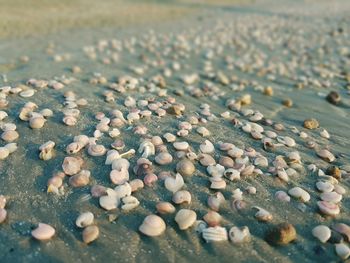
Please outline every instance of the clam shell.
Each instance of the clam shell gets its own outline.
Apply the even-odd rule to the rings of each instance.
[[[122,210],[127,211],[131,210],[137,207],[140,203],[136,197],[132,196],[127,196],[123,198],[122,199],[123,205],[121,206]]]
[[[129,171],[123,168],[120,170],[112,170],[110,173],[110,179],[113,184],[117,184],[118,185],[123,184],[129,180]]]
[[[93,144],[88,147],[88,154],[92,156],[101,156],[105,154],[106,153],[106,149],[103,145]]]
[[[160,165],[164,165],[169,164],[171,163],[173,159],[172,155],[167,152],[162,152],[158,154],[155,158],[155,162]]]
[[[13,130],[6,130],[8,131],[4,131],[1,136],[1,139],[5,141],[6,142],[11,142],[19,138],[19,135],[17,131]]]
[[[226,228],[217,226],[215,227],[211,227],[207,228],[202,231],[202,235],[206,242],[214,242],[227,241],[228,239],[228,234]]]
[[[244,227],[232,227],[229,232],[229,239],[230,239],[232,243],[236,244],[248,242],[251,240],[251,237],[249,229],[247,226],[242,226]]]
[[[179,151],[187,151],[189,147],[189,144],[186,142],[174,142],[173,145],[174,148]]]
[[[204,140],[206,141],[199,146],[200,147],[200,151],[203,153],[209,154],[214,152],[215,148],[213,144],[208,140]]]
[[[39,116],[37,117],[33,117],[29,119],[29,124],[30,128],[35,129],[39,129],[43,127],[46,121],[45,118]]]
[[[326,149],[320,149],[322,150],[318,150],[316,153],[318,156],[328,162],[333,162],[335,160],[335,156],[329,151]]]
[[[282,191],[277,191],[275,194],[275,198],[279,200],[279,201],[286,202],[290,202],[290,198],[291,199],[289,195],[286,192]]]
[[[143,188],[144,186],[144,184],[142,180],[138,179],[135,179],[131,181],[130,180],[129,184],[131,188],[131,191],[134,192],[138,190]]]
[[[318,201],[317,204],[319,209],[322,214],[331,216],[335,216],[339,214],[340,213],[340,209],[338,205],[336,204],[325,201]]]
[[[197,218],[197,217],[196,213],[192,210],[186,209],[182,209],[178,211],[175,217],[175,220],[181,230],[183,230],[187,229],[192,226],[195,222]]]
[[[10,154],[14,152],[18,149],[17,143],[9,143],[4,146],[7,150],[8,148],[8,150]]]
[[[166,229],[166,225],[164,221],[161,217],[151,214],[153,215],[148,215],[143,221],[139,228],[139,231],[148,236],[158,236],[162,234],[165,230]]]
[[[40,240],[47,240],[51,239],[54,235],[55,233],[55,229],[51,226],[47,224],[43,223],[39,223],[37,228],[32,231],[31,234],[35,239]]]
[[[117,208],[119,204],[119,199],[114,196],[104,195],[106,196],[101,196],[99,199],[99,203],[101,207],[108,211],[111,210],[115,209]]]
[[[2,160],[6,159],[9,155],[10,154],[9,150],[5,147],[0,147],[0,160]]]
[[[165,182],[165,188],[170,191],[174,193],[181,189],[183,187],[184,183],[184,181],[182,177],[178,172],[175,176],[175,178],[171,176],[170,176],[166,178],[164,184]]]
[[[69,175],[73,175],[78,173],[80,171],[81,167],[81,161],[74,157],[65,157],[64,161],[62,165],[62,168],[65,174]]]
[[[257,209],[258,210],[256,214],[255,215],[256,218],[260,221],[271,221],[273,218],[272,214],[266,210],[260,207],[254,206],[253,208]]]
[[[82,187],[88,185],[90,180],[90,171],[86,170],[81,170],[78,174],[74,175],[73,176],[69,178],[69,184],[74,187]]]
[[[112,169],[115,170],[119,170],[119,171],[123,169],[128,170],[130,165],[129,161],[127,159],[123,158],[121,158],[114,160],[112,163]]]
[[[335,192],[325,192],[320,195],[320,198],[324,201],[335,203],[339,203],[342,199],[342,195],[339,194]]]
[[[176,167],[176,171],[182,175],[183,176],[191,176],[195,171],[196,170],[194,165],[190,160],[186,159],[182,159],[181,161],[177,163]]]
[[[236,169],[230,168],[226,170],[225,169],[224,176],[227,178],[232,181],[239,180],[240,180],[240,171]]]
[[[208,197],[208,201],[207,202],[209,207],[214,211],[219,211],[221,205],[225,202],[225,198],[221,192],[216,192],[215,194]]]
[[[333,227],[332,225],[332,229],[341,234],[345,237],[348,242],[350,241],[350,226],[347,225],[343,223],[336,223]]]
[[[320,242],[325,243],[330,239],[331,235],[331,231],[329,227],[322,225],[320,225],[313,228],[312,233],[313,236],[317,238]]]
[[[222,216],[218,213],[214,211],[210,211],[206,214],[205,214],[203,218],[206,223],[211,227],[214,227],[219,225],[222,219]]]
[[[311,198],[308,192],[299,187],[295,187],[291,189],[288,192],[289,195],[297,199],[299,199],[303,202],[308,202],[310,199]]]
[[[333,184],[329,183],[331,182],[323,181],[318,181],[316,184],[316,188],[320,191],[324,193],[328,192],[332,192],[334,188]]]
[[[206,154],[202,154],[200,155],[199,156],[199,160],[201,164],[202,165],[207,167],[208,166],[212,166],[216,164],[216,162],[214,158],[210,155]]]
[[[184,203],[189,204],[191,203],[191,195],[189,191],[185,190],[180,190],[173,194],[172,201],[176,204],[180,204]]]
[[[91,243],[99,237],[99,228],[95,225],[92,225],[88,226],[83,230],[82,237],[84,243],[87,244]]]
[[[157,202],[156,208],[158,212],[158,213],[163,214],[168,214],[173,213],[177,210],[175,208],[171,203],[167,202],[159,202],[158,204]]]
[[[85,212],[81,214],[80,214],[76,220],[76,226],[81,227],[79,228],[84,228],[92,224],[93,224],[94,218],[94,217],[93,213],[89,212]]]
[[[346,244],[342,243],[338,244],[335,244],[335,249],[337,254],[340,258],[344,260],[348,258],[350,255],[350,249]]]

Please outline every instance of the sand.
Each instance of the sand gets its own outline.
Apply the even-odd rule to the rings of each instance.
[[[344,71],[349,72],[349,57],[339,55],[338,47],[349,43],[349,19],[346,15],[350,8],[348,1],[285,1],[265,1],[243,6],[227,5],[226,1],[219,5],[207,5],[203,2],[200,7],[173,3],[161,4],[154,2],[150,4],[121,1],[124,7],[137,9],[133,18],[116,19],[109,9],[113,1],[106,1],[103,11],[111,15],[101,16],[90,24],[90,17],[74,12],[72,20],[53,18],[48,15],[23,26],[20,18],[17,30],[3,30],[0,46],[0,73],[6,75],[7,83],[0,79],[0,86],[9,85],[15,86],[31,78],[50,79],[64,75],[78,79],[60,91],[46,89],[27,99],[11,96],[7,120],[15,123],[20,136],[18,141],[19,149],[12,155],[0,163],[0,193],[8,196],[8,220],[0,226],[0,252],[3,262],[148,262],[152,261],[169,262],[316,262],[335,262],[339,260],[334,251],[334,244],[320,244],[311,234],[312,228],[319,224],[331,225],[337,222],[350,223],[348,193],[343,196],[341,212],[336,218],[324,218],[317,211],[316,204],[319,195],[314,186],[318,175],[303,171],[287,184],[277,181],[271,176],[250,177],[235,183],[229,183],[223,193],[229,201],[233,189],[254,186],[258,190],[256,195],[244,195],[247,204],[264,207],[275,216],[271,224],[258,222],[254,217],[254,209],[239,212],[232,210],[227,202],[220,211],[226,227],[248,225],[252,236],[252,242],[236,246],[229,242],[207,243],[194,230],[180,231],[173,219],[174,215],[164,216],[168,228],[162,236],[155,238],[146,237],[137,231],[144,217],[155,212],[155,204],[162,200],[171,200],[171,195],[159,181],[153,188],[146,187],[134,195],[142,202],[138,208],[127,213],[120,211],[107,212],[100,208],[97,199],[87,198],[91,187],[75,189],[65,186],[66,192],[62,197],[46,193],[48,179],[59,170],[66,154],[65,149],[74,136],[82,133],[91,135],[98,121],[93,118],[94,113],[101,111],[106,113],[115,108],[126,111],[122,103],[127,94],[117,94],[116,103],[104,103],[102,93],[107,89],[105,85],[93,85],[88,82],[95,72],[102,73],[110,82],[125,74],[133,74],[128,67],[140,65],[139,52],[145,52],[138,46],[134,55],[126,51],[120,52],[120,61],[107,66],[100,61],[109,54],[102,54],[94,61],[86,57],[81,48],[95,44],[101,39],[116,39],[129,42],[133,37],[141,38],[152,28],[156,35],[172,36],[184,32],[192,40],[197,36],[209,35],[217,45],[222,25],[232,25],[232,35],[245,35],[236,25],[247,24],[258,33],[250,40],[255,48],[246,48],[247,53],[260,49],[274,61],[285,58],[282,43],[270,48],[268,40],[259,38],[259,31],[267,30],[274,39],[278,40],[278,33],[290,34],[290,41],[314,56],[314,60],[310,59],[303,63],[311,66],[322,61],[316,56],[317,48],[327,45],[332,51],[324,56],[323,64],[335,63],[337,72]],[[214,61],[215,68],[241,80],[257,81],[260,86],[273,86],[275,96],[269,97],[249,84],[244,91],[233,91],[230,87],[219,85],[220,90],[235,97],[248,93],[252,94],[253,103],[250,107],[262,112],[266,117],[285,124],[288,129],[280,134],[291,136],[295,139],[304,164],[316,163],[321,168],[327,167],[327,163],[317,158],[313,150],[305,147],[305,141],[289,131],[292,126],[304,131],[302,124],[305,118],[317,118],[322,126],[330,132],[331,138],[327,140],[319,137],[319,130],[307,131],[321,146],[329,146],[337,155],[336,165],[349,164],[349,96],[344,78],[333,77],[330,88],[309,85],[303,89],[295,89],[295,79],[279,77],[274,81],[251,72],[243,72],[237,68],[228,71],[220,54]],[[234,128],[229,121],[219,118],[205,126],[213,133],[209,138],[212,142],[227,141],[242,147],[251,146],[261,151],[261,142],[254,140],[241,130]],[[191,190],[193,202],[188,207],[195,210],[200,219],[208,210],[206,199],[213,191],[208,188],[208,176],[204,167],[197,165],[198,170],[193,177],[186,179],[186,189]],[[27,123],[18,119],[18,112],[27,100],[35,102],[42,108],[51,108],[55,114],[41,130],[31,130]],[[68,127],[62,124],[63,91],[72,90],[89,101],[89,106],[81,109],[81,116],[76,126]],[[266,232],[272,224],[286,221],[294,225],[298,234],[297,242],[281,247],[270,246],[264,239]],[[167,80],[169,94],[184,86],[178,76],[202,70],[204,53],[211,47],[190,51],[190,57],[179,60],[186,66]],[[81,241],[81,231],[74,224],[76,217],[83,211],[93,211],[101,233],[97,241],[88,246]],[[109,175],[110,167],[104,165],[105,157],[89,157],[85,151],[82,155],[93,178],[90,185],[97,183],[110,187]],[[185,90],[185,96],[175,96],[178,101],[186,105],[186,112],[196,112],[201,103],[208,103],[216,116],[227,110],[223,97],[216,101],[208,97],[194,98]],[[294,200],[289,203],[278,202],[273,195],[278,190],[286,191],[294,186],[300,186],[308,190],[312,198],[304,211],[300,211],[300,202]],[[151,135],[160,135],[166,132],[176,132],[178,120],[170,116],[160,119],[154,117],[151,121],[139,122],[146,125]],[[50,242],[35,242],[29,232],[39,222],[45,222],[55,227],[57,234]],[[57,143],[55,159],[47,161],[38,160],[38,147],[49,139]],[[121,136],[128,148],[137,148],[142,139],[124,127]],[[339,107],[325,101],[324,96],[331,90],[336,90],[341,94],[343,101]],[[186,139],[196,150],[203,139],[193,131]],[[241,50],[227,48],[222,52],[239,60],[243,54]],[[56,63],[53,58],[58,54],[70,54],[70,60]],[[288,97],[294,101],[293,108],[286,108],[280,102]],[[137,15],[145,7],[155,11],[145,18]],[[84,73],[73,75],[70,70],[73,65],[79,65]],[[175,169],[175,162],[165,167],[156,167],[156,172]],[[345,33],[334,37],[329,33],[343,27]],[[152,68],[145,76],[153,76],[163,68]],[[107,146],[114,140],[105,136],[100,142]],[[19,61],[22,55],[28,55],[31,60],[27,64]],[[349,181],[345,178],[341,185],[349,191]],[[47,54],[46,49],[54,43],[53,54]],[[112,214],[118,215],[112,224],[107,217]],[[281,154],[292,150],[284,147],[278,150]],[[146,96],[135,92],[130,92],[136,98]],[[61,9],[68,8],[68,3],[62,2]],[[277,153],[265,153],[271,159]],[[106,17],[108,27],[102,27],[105,23],[102,17]],[[27,37],[27,31],[31,35],[35,31],[37,36]],[[93,4],[89,10],[95,13]],[[170,152],[174,153],[173,147],[168,147]],[[75,10],[75,1],[70,10]],[[51,4],[46,2],[49,11]]]

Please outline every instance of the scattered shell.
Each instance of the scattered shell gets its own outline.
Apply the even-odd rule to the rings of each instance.
[[[255,215],[256,218],[260,221],[265,221],[263,222],[270,221],[273,219],[273,218],[272,214],[266,210],[260,207],[255,206],[252,208],[254,208],[258,210],[256,214]]]
[[[316,154],[321,158],[328,162],[333,162],[335,160],[335,156],[329,151],[325,149],[323,149],[316,152]]]
[[[143,222],[139,228],[139,231],[148,236],[158,236],[162,234],[165,230],[166,229],[166,225],[164,221],[161,217],[151,214],[153,215],[148,215],[143,221]]]
[[[319,209],[322,214],[331,216],[335,216],[339,214],[340,213],[340,209],[338,205],[336,204],[325,201],[318,201],[317,204]]]
[[[127,196],[123,198],[122,199],[123,204],[121,208],[123,209],[121,210],[127,211],[131,210],[137,207],[140,203],[136,197],[132,196]]]
[[[34,117],[30,118],[29,122],[29,126],[33,129],[39,129],[43,127],[46,121],[45,118],[38,116],[39,117]]]
[[[316,119],[312,118],[310,119],[306,119],[304,122],[304,127],[308,129],[315,129],[319,127],[319,123]]]
[[[94,218],[94,217],[93,213],[89,212],[85,212],[81,214],[80,214],[78,218],[76,220],[76,226],[81,227],[79,228],[84,228],[92,224],[93,224]]]
[[[218,213],[214,211],[209,211],[203,218],[206,223],[211,227],[214,227],[219,225],[222,219],[222,216]]]
[[[55,233],[55,229],[51,226],[47,224],[43,223],[39,223],[37,228],[32,231],[31,234],[35,239],[40,240],[47,240],[51,239],[54,235]]]
[[[296,231],[293,225],[288,223],[282,223],[272,228],[268,233],[266,237],[266,240],[270,243],[276,245],[285,245],[293,241],[297,238],[296,233]]]
[[[247,226],[242,226],[244,227],[232,227],[229,232],[229,237],[232,243],[236,244],[249,242],[251,239],[251,237],[249,229]]]
[[[215,227],[211,227],[204,229],[203,228],[202,234],[203,238],[207,241],[205,242],[212,242],[227,241],[228,239],[228,234],[226,228],[217,226]]]
[[[207,200],[208,205],[211,209],[215,211],[219,211],[220,206],[225,202],[225,199],[222,193],[220,192],[216,192],[215,194],[208,197],[208,202]]]
[[[1,136],[2,140],[4,140],[6,142],[11,142],[19,138],[19,135],[17,131],[13,130],[6,130],[8,131],[4,131]]]
[[[6,159],[9,155],[10,154],[9,150],[5,147],[0,147],[0,160],[2,160]]]
[[[200,145],[200,150],[203,154],[204,153],[208,154],[214,152],[215,149],[213,144],[208,140],[204,140],[206,141]]]
[[[78,159],[74,157],[65,157],[64,161],[62,165],[62,168],[65,174],[69,175],[73,175],[78,173],[80,171],[81,167],[81,161]]]
[[[192,226],[195,222],[197,218],[197,217],[196,213],[192,210],[186,209],[182,209],[178,211],[175,217],[175,220],[181,230],[183,230],[187,229]]]
[[[320,195],[320,198],[324,201],[335,203],[339,203],[342,199],[342,195],[339,194],[335,192],[325,192]]]
[[[166,178],[164,184],[165,182],[165,188],[170,191],[174,193],[181,189],[183,187],[184,183],[183,177],[178,173],[175,176],[175,178],[171,176],[170,176]]]
[[[330,239],[331,235],[331,231],[329,227],[322,225],[320,225],[313,228],[312,233],[312,235],[318,239],[319,239],[320,242],[325,243]]]
[[[183,176],[191,176],[195,171],[195,167],[193,163],[189,160],[185,158],[186,159],[183,159],[179,162],[177,163],[176,167],[176,171],[182,175]]]
[[[2,223],[6,220],[7,216],[7,212],[4,208],[0,208],[0,225]]]
[[[191,195],[189,191],[185,190],[182,190],[178,191],[173,195],[172,200],[175,204],[184,204],[182,203],[190,204],[191,202]]]
[[[342,243],[338,244],[335,244],[335,249],[338,256],[344,260],[348,258],[350,255],[350,249],[346,244]]]
[[[308,202],[310,199],[311,198],[308,192],[299,187],[295,187],[291,189],[288,192],[289,195],[297,199],[299,199],[303,202]]]
[[[83,230],[82,237],[84,243],[87,244],[91,243],[99,237],[99,228],[95,225],[89,225]]]
[[[177,210],[176,209],[171,203],[167,202],[159,202],[158,204],[157,202],[156,208],[158,212],[158,213],[163,214],[168,214],[173,213]]]
[[[119,203],[118,199],[114,196],[106,195],[105,196],[101,196],[99,199],[99,203],[101,207],[108,211],[111,210],[116,209],[118,207]]]
[[[167,152],[162,152],[158,154],[155,158],[156,163],[161,164],[159,165],[163,165],[170,164],[171,163],[173,159],[172,155]]]
[[[333,227],[332,225],[332,229],[341,234],[345,237],[346,241],[350,242],[350,227],[347,225],[343,223],[336,223]]]
[[[107,150],[106,149],[103,145],[93,144],[88,147],[88,151],[89,155],[94,156],[101,156],[105,154]]]
[[[82,187],[88,185],[90,180],[90,171],[86,170],[82,170],[77,174],[76,174],[69,178],[69,184],[74,187]]]

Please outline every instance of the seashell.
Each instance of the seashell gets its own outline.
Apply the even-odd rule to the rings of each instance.
[[[289,195],[286,192],[282,191],[277,191],[275,194],[275,198],[279,200],[279,201],[286,202],[290,202],[290,198],[291,199]]]
[[[74,137],[74,142],[79,142],[84,148],[89,142],[89,137],[85,135],[79,135]]]
[[[7,116],[8,118],[8,114],[4,111],[0,111],[0,121],[4,120]]]
[[[148,173],[144,178],[144,184],[148,186],[152,186],[158,179],[157,175],[156,175],[153,173]]]
[[[218,177],[213,177],[209,178],[209,179],[211,183],[210,188],[213,189],[217,190],[224,189],[226,188],[226,184],[225,180],[222,179],[224,178]]]
[[[235,200],[243,200],[243,192],[238,188],[236,188],[236,189],[232,191],[232,198]]]
[[[181,230],[183,230],[187,229],[192,226],[195,222],[197,218],[197,217],[196,213],[192,210],[186,209],[182,209],[178,211],[175,217],[175,220]]]
[[[131,191],[134,192],[138,190],[143,188],[144,186],[144,184],[142,180],[138,179],[135,179],[131,181],[130,180],[129,184],[131,188]]]
[[[4,148],[6,148],[9,152],[10,154],[14,152],[18,149],[17,143],[9,143],[5,145]]]
[[[79,152],[84,146],[79,142],[72,142],[74,143],[70,143],[68,146],[67,144],[66,151],[69,155],[70,154],[74,154]]]
[[[240,180],[240,171],[237,170],[232,168],[230,168],[226,170],[225,169],[224,176],[227,178],[232,181],[239,180]]]
[[[64,161],[62,165],[62,168],[65,174],[69,175],[73,175],[78,173],[81,169],[81,162],[79,159],[72,157],[65,157]]]
[[[28,89],[23,91],[22,91],[18,94],[22,97],[25,98],[32,97],[34,95],[35,91],[34,89]]]
[[[282,180],[282,181],[287,182],[289,181],[289,177],[287,173],[284,169],[278,169],[277,172],[277,177]]]
[[[148,215],[143,221],[139,228],[139,231],[148,236],[158,236],[162,234],[165,230],[166,229],[166,225],[163,219],[160,217],[156,215],[152,214],[153,215]]]
[[[254,163],[255,166],[262,167],[268,167],[268,160],[267,158],[263,156],[258,156],[260,157],[255,158]]]
[[[6,159],[9,155],[10,154],[9,150],[5,147],[0,147],[0,160],[2,160]]]
[[[5,208],[7,201],[6,197],[4,195],[0,195],[0,208]]]
[[[296,144],[294,139],[290,137],[286,136],[277,136],[277,141],[285,145],[286,146],[290,147],[294,147]]]
[[[227,156],[220,156],[219,164],[223,166],[228,168],[232,168],[234,166],[234,162],[232,158]]]
[[[216,164],[216,162],[214,158],[210,155],[206,154],[201,154],[199,157],[199,161],[201,164],[202,165],[207,167],[208,166],[212,166]]]
[[[328,162],[333,162],[335,160],[335,156],[329,151],[325,149],[321,149],[323,150],[316,151],[316,153],[319,157]]]
[[[264,134],[269,138],[274,139],[278,136],[277,133],[276,133],[272,131],[265,131]]]
[[[124,158],[119,158],[115,160],[112,163],[112,169],[115,170],[121,170],[123,169],[128,170],[130,166],[130,164],[128,160]]]
[[[0,224],[4,222],[5,221],[7,217],[7,213],[6,209],[2,208],[0,208]]]
[[[205,140],[205,142],[201,144],[200,144],[199,148],[200,146],[200,150],[203,154],[204,153],[208,154],[214,152],[215,149],[213,144],[208,140]]]
[[[51,239],[54,235],[55,233],[55,229],[51,226],[47,224],[43,223],[39,223],[37,228],[32,231],[31,234],[35,239],[42,241]]]
[[[196,222],[194,224],[195,231],[200,234],[204,231],[203,230],[207,228],[207,226],[206,222],[205,222],[202,220],[196,220]]]
[[[29,124],[30,128],[35,129],[39,129],[43,127],[46,121],[42,116],[37,116],[39,117],[33,117],[29,119]]]
[[[324,138],[329,139],[330,137],[330,136],[327,130],[326,129],[322,129],[320,132],[320,136]]]
[[[186,142],[174,142],[173,145],[174,148],[179,151],[187,151],[189,147],[189,144]]]
[[[101,156],[105,154],[107,150],[106,149],[103,145],[93,144],[88,147],[88,154],[92,156]]]
[[[206,223],[211,227],[214,227],[219,225],[222,219],[222,216],[218,213],[214,211],[209,211],[203,218]]]
[[[157,202],[156,208],[158,212],[158,213],[163,214],[168,214],[173,213],[177,210],[175,208],[171,203],[167,202],[159,202],[158,204]]]
[[[132,196],[125,196],[127,197],[122,198],[123,205],[121,206],[122,210],[128,211],[133,209],[137,207],[140,203],[136,197]]]
[[[272,214],[266,210],[260,207],[256,206],[252,207],[258,210],[256,214],[255,215],[255,216],[259,221],[268,222],[266,221],[271,221],[273,218]]]
[[[350,240],[350,227],[347,225],[343,223],[336,223],[333,227],[332,225],[332,229],[344,236],[346,241],[349,242]]]
[[[138,150],[139,153],[142,153],[142,158],[148,158],[150,156],[155,154],[155,147],[153,143],[149,141],[146,140],[141,143]]]
[[[81,214],[80,214],[76,220],[76,226],[81,227],[79,228],[84,228],[88,226],[93,224],[94,218],[94,217],[93,213],[89,212],[85,212]]]
[[[229,232],[229,239],[230,239],[232,243],[237,244],[249,242],[251,239],[251,237],[249,229],[247,226],[242,226],[244,227],[232,227]]]
[[[335,247],[336,253],[341,259],[346,260],[350,255],[350,249],[346,244],[342,243],[338,244],[335,244]]]
[[[155,162],[159,164],[160,165],[164,165],[169,164],[171,163],[173,159],[172,155],[167,152],[162,152],[158,154],[155,158]]]
[[[191,176],[195,171],[196,170],[194,165],[190,160],[186,159],[183,159],[177,163],[176,167],[176,171],[182,175],[183,176]]]
[[[319,209],[322,214],[331,216],[335,216],[339,214],[340,213],[340,209],[338,205],[336,204],[325,201],[318,201],[317,204]]]
[[[47,118],[48,117],[52,117],[53,115],[53,111],[50,109],[47,108],[42,110],[41,109],[40,113],[43,117]]]
[[[211,133],[210,132],[208,129],[202,126],[201,126],[196,129],[197,133],[204,137],[210,136]]]
[[[210,227],[202,230],[202,235],[206,242],[214,242],[227,241],[228,239],[228,234],[226,228],[217,226],[215,227]]]
[[[330,239],[331,235],[331,231],[329,227],[322,225],[320,225],[313,228],[312,233],[313,236],[317,238],[320,242],[325,243]]]
[[[341,195],[344,195],[346,192],[345,188],[344,188],[340,185],[338,184],[334,186],[334,191]]]
[[[76,174],[69,178],[69,184],[74,187],[82,187],[88,185],[90,180],[90,171],[86,170],[82,170],[77,174]]]
[[[254,172],[255,166],[253,165],[249,165],[247,166],[243,169],[241,170],[240,175],[244,177],[252,175]],[[237,162],[237,159],[236,160]]]
[[[67,125],[68,126],[72,126],[76,125],[77,121],[76,117],[69,115],[67,116],[66,116],[62,119],[63,123]]]
[[[216,192],[215,194],[208,197],[208,202],[207,200],[208,205],[211,209],[215,211],[219,211],[220,207],[225,201],[225,199],[222,193],[220,192]]]
[[[119,199],[114,196],[108,195],[104,195],[106,196],[101,196],[99,199],[99,203],[101,207],[108,211],[111,210],[115,209],[117,208],[119,204]]]
[[[175,192],[172,198],[172,201],[176,204],[184,204],[182,203],[190,204],[191,202],[191,195],[189,191],[185,190],[182,190]]]
[[[301,158],[299,153],[298,151],[295,151],[291,152],[287,154],[287,158],[288,158],[290,163],[300,163]]]
[[[170,191],[174,193],[181,189],[183,187],[184,183],[183,177],[178,173],[176,173],[175,178],[171,176],[170,176],[165,179],[164,185],[165,183],[165,188]]]
[[[124,168],[120,169],[122,170],[112,170],[110,174],[110,179],[113,184],[117,184],[118,185],[123,184],[129,180],[129,171]]]
[[[225,167],[221,166],[223,165],[218,164],[216,165],[212,165],[207,167],[207,172],[213,177],[222,177],[225,171]]]
[[[170,133],[166,133],[162,136],[166,139],[166,141],[170,143],[171,142],[175,142],[176,138],[176,136]]]
[[[334,187],[335,186],[330,183],[331,182],[324,181],[318,181],[316,184],[316,186],[317,190],[318,190],[324,193],[328,193],[333,191]]]
[[[241,149],[237,147],[234,147],[228,151],[227,154],[230,156],[234,158],[240,158],[244,153],[245,152]]]
[[[266,236],[266,240],[270,243],[276,245],[284,245],[288,244],[293,241],[297,238],[296,231],[293,225],[288,223],[281,223],[274,227],[268,232]]]
[[[310,119],[308,119],[304,120],[304,124],[303,124],[305,128],[310,129],[315,129],[319,127],[319,123],[316,119],[312,118]]]
[[[325,201],[333,203],[339,203],[342,199],[342,195],[339,194],[335,192],[325,192],[320,195],[320,198],[324,201]]]
[[[5,141],[6,142],[11,142],[19,138],[19,135],[17,131],[13,130],[6,130],[8,131],[4,131],[1,136],[1,139]]]
[[[113,193],[116,197],[120,199],[121,198],[128,196],[132,195],[131,194],[131,186],[127,182],[121,185],[116,186],[114,190],[114,193]]]
[[[93,197],[102,197],[100,196],[106,195],[106,187],[105,187],[101,185],[95,185],[93,186],[92,187],[90,191],[92,196]]]
[[[310,199],[311,198],[308,192],[299,187],[295,187],[291,189],[288,192],[289,195],[297,199],[299,199],[303,202],[308,202]]]
[[[55,147],[55,142],[51,141],[47,141],[46,143],[42,144],[39,148],[40,151],[51,150]]]
[[[84,243],[87,244],[88,244],[96,240],[99,236],[99,228],[95,225],[89,225],[83,230],[82,237]]]

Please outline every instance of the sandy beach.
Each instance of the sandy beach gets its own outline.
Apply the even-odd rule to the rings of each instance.
[[[49,1],[0,1],[0,74],[0,123],[1,127],[0,162],[0,262],[326,262],[341,262],[349,257],[350,221],[349,217],[350,157],[349,122],[350,104],[350,2],[344,0],[330,1],[153,1],[105,1],[100,5],[95,1],[61,1],[54,5]],[[161,225],[149,229],[160,235],[148,236],[143,230],[145,217],[156,214]],[[182,230],[178,214],[183,209],[194,211],[196,219]],[[84,212],[92,212],[94,219],[88,225],[78,228],[76,219]],[[196,169],[188,174],[177,167],[184,160]],[[282,238],[281,223],[288,223],[287,237]],[[93,224],[91,242],[82,237]],[[43,232],[34,232],[40,222],[49,225]],[[164,212],[157,205],[164,201],[171,209]],[[176,192],[171,190],[170,183],[175,183]],[[118,197],[122,188],[128,193]],[[183,178],[183,185],[174,179]],[[279,241],[271,241],[271,235]]]

